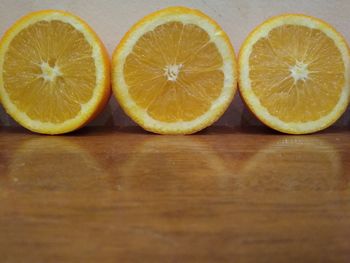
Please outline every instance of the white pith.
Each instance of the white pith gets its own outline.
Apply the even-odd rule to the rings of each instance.
[[[184,66],[181,64],[176,64],[172,65],[167,65],[164,69],[164,74],[167,78],[168,82],[169,81],[175,82],[177,79],[181,69]]]
[[[42,73],[39,75],[37,76],[42,78],[46,81],[53,82],[55,81],[57,77],[62,76],[62,74],[60,70],[58,65],[51,66],[46,62],[42,62],[40,66]]]
[[[291,75],[294,80],[294,83],[298,82],[299,80],[302,81],[306,81],[308,78],[309,73],[308,69],[308,65],[302,62],[298,61],[296,61],[295,65],[290,68]]]

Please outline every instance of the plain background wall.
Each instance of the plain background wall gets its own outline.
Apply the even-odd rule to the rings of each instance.
[[[29,12],[44,9],[59,9],[71,12],[79,16],[89,23],[91,27],[95,30],[105,44],[110,55],[122,37],[133,24],[147,14],[165,7],[181,5],[199,9],[206,13],[219,23],[229,36],[237,53],[242,43],[251,30],[269,17],[284,13],[302,13],[318,17],[330,23],[350,41],[350,0],[313,0],[238,0],[171,0],[57,0],[53,1],[27,0],[0,0],[0,35],[20,17]],[[226,113],[215,125],[235,126],[244,125],[259,125],[258,121],[248,113],[237,93],[234,101]],[[89,125],[116,126],[136,125],[120,110],[113,96],[104,112],[94,121]],[[0,107],[0,125],[10,126],[17,125],[5,113]],[[349,111],[337,122],[337,126],[347,126],[350,121],[350,113]]]

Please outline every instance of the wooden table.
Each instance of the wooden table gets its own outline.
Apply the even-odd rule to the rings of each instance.
[[[323,133],[306,136],[286,136],[264,129],[245,130],[209,129],[194,136],[159,136],[146,133],[137,128],[114,130],[89,128],[64,136],[39,136],[20,129],[5,129],[0,131],[0,263],[45,262],[217,262],[350,262],[350,130],[329,130]]]

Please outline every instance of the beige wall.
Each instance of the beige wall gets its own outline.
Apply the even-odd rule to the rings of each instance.
[[[287,1],[269,0],[180,0],[124,0],[60,0],[50,1],[28,0],[0,0],[0,31],[1,35],[8,27],[21,16],[28,12],[43,9],[60,9],[72,12],[86,20],[99,35],[105,44],[110,54],[128,28],[142,17],[151,12],[167,6],[182,5],[200,9],[216,20],[228,34],[237,52],[248,33],[257,25],[269,17],[283,13],[302,13],[318,17],[329,22],[350,41],[350,1],[346,0],[333,1],[329,0],[291,0]],[[248,123],[258,123],[245,110],[238,96],[237,96],[229,109],[216,125],[226,125],[233,126]],[[127,125],[133,123],[121,112],[113,97],[104,113],[90,125]],[[0,125],[15,125],[13,121],[0,108]],[[350,113],[346,113],[337,125],[348,125],[350,117]]]

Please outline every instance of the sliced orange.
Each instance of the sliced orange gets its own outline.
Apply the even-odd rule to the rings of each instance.
[[[147,16],[132,27],[122,40],[114,52],[112,66],[112,78],[113,90],[118,101],[126,113],[137,123],[145,129],[159,134],[187,134],[196,132],[210,125],[222,115],[232,100],[236,89],[236,63],[233,49],[227,36],[215,21],[199,11],[182,7],[170,7]]]
[[[244,100],[253,113],[264,123],[272,128],[285,133],[297,134],[312,133],[323,129],[331,125],[340,117],[347,107],[349,102],[349,49],[343,37],[328,24],[318,19],[302,15],[283,15],[270,19],[256,28],[245,41],[240,51],[239,60],[240,77],[239,84],[241,94]]]
[[[63,11],[47,10],[32,13],[20,19],[6,32],[0,44],[0,95],[2,103],[8,113],[24,127],[35,132],[47,134],[58,134],[72,131],[84,125],[98,114],[107,102],[110,94],[109,77],[109,63],[107,54],[103,45],[97,36],[89,26],[79,18]]]

